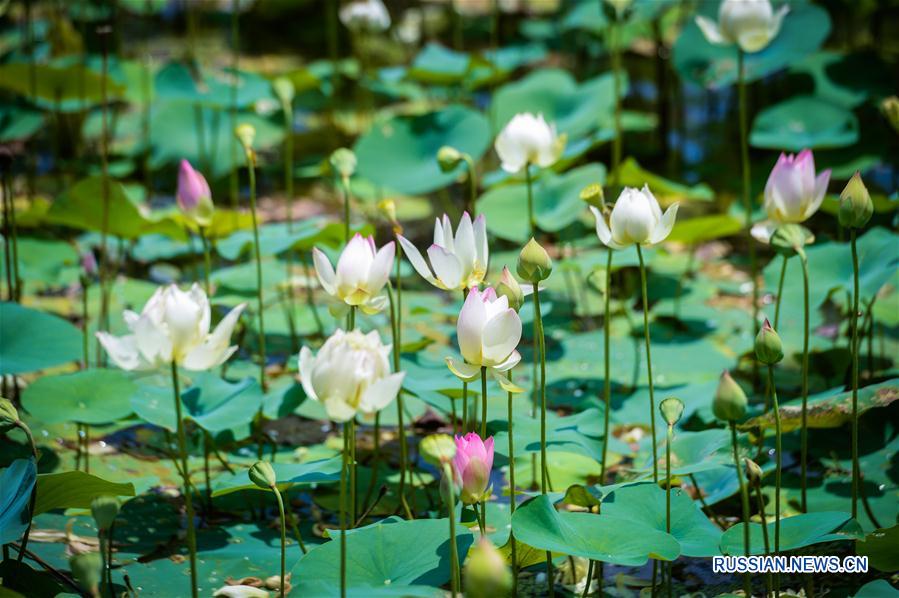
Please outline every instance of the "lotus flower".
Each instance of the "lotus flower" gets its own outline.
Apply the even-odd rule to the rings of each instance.
[[[488,286],[483,292],[475,288],[471,289],[461,310],[457,323],[457,336],[464,363],[460,363],[448,358],[447,362],[452,372],[462,379],[470,379],[478,375],[482,366],[497,371],[505,371],[513,367],[522,359],[516,348],[522,335],[522,323],[516,311],[510,307],[506,296],[498,297],[494,289]]]
[[[797,224],[805,221],[819,209],[826,193],[831,173],[828,168],[816,176],[813,152],[806,149],[796,155],[781,154],[770,174],[765,188],[764,205],[769,220],[755,225],[752,230],[753,236],[762,242],[768,243],[777,226],[784,224]]]
[[[199,226],[210,226],[214,207],[212,201],[210,188],[206,180],[201,173],[193,168],[188,161],[182,159],[180,163],[176,199],[180,209],[189,219]]]
[[[484,279],[488,264],[488,248],[485,216],[479,215],[473,222],[466,211],[462,216],[454,237],[449,217],[444,214],[443,219],[435,219],[434,238],[433,243],[427,250],[430,268],[416,247],[405,237],[399,234],[399,241],[409,260],[417,272],[426,280],[436,287],[446,290],[477,287]]]
[[[456,485],[460,490],[460,497],[463,503],[468,504],[478,503],[488,498],[491,492],[490,483],[490,473],[493,465],[494,453],[494,440],[492,436],[483,441],[478,434],[472,432],[462,436],[455,436],[456,452],[452,462]]]
[[[388,405],[397,396],[404,378],[404,372],[390,374],[389,357],[392,345],[383,345],[376,330],[366,334],[356,330],[348,332],[338,329],[327,340],[315,356],[307,346],[302,347],[299,357],[299,369],[302,386],[309,397],[322,403],[330,419],[336,422],[350,421],[358,412],[373,414]]]
[[[395,253],[395,246],[393,240],[378,250],[372,237],[363,237],[357,233],[348,243],[338,259],[336,272],[325,254],[316,248],[312,249],[315,268],[319,281],[326,292],[351,306],[358,306],[367,314],[377,313],[386,307],[387,298],[379,294],[387,282]]]
[[[716,23],[703,16],[696,16],[696,22],[708,41],[716,45],[725,45],[738,44],[744,52],[753,53],[761,51],[775,38],[781,27],[783,19],[789,11],[789,6],[783,5],[775,13],[769,0],[724,0],[719,7],[718,22]]]
[[[519,113],[512,118],[496,138],[495,149],[501,161],[501,167],[508,172],[517,173],[531,163],[541,167],[548,167],[557,161],[564,148],[565,140],[564,136],[560,137],[556,134],[555,127],[547,124],[542,114],[534,115],[530,113]]]
[[[659,243],[668,237],[675,222],[678,204],[671,205],[663,214],[658,202],[645,184],[642,190],[629,187],[623,189],[612,210],[609,224],[597,207],[589,206],[596,219],[596,233],[603,244],[614,249],[622,249],[635,244],[647,246]]]
[[[103,332],[96,333],[98,339],[114,363],[124,370],[150,370],[174,363],[188,370],[201,371],[223,364],[236,350],[238,346],[229,346],[231,334],[246,304],[240,304],[226,315],[214,330],[210,332],[211,315],[209,302],[203,290],[195,283],[188,292],[181,291],[175,284],[157,289],[140,314],[127,310],[122,314],[131,334],[119,337]]]
[[[385,31],[390,27],[391,19],[388,11],[382,0],[359,0],[346,5],[340,10],[339,16],[341,21],[347,28],[357,31]]]

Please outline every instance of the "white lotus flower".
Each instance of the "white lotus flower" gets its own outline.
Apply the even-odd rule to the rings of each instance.
[[[381,0],[359,0],[346,5],[340,10],[339,16],[342,23],[349,29],[359,31],[383,31],[389,28],[391,23],[389,12]]]
[[[464,212],[454,236],[449,218],[445,213],[442,219],[435,219],[433,243],[427,250],[430,267],[415,246],[400,234],[399,241],[410,262],[418,273],[434,286],[446,290],[477,287],[484,279],[488,265],[488,247],[485,218],[483,214],[476,217],[473,224],[468,212]]]
[[[516,349],[522,336],[522,323],[517,313],[510,307],[506,296],[498,296],[491,286],[481,291],[476,288],[471,288],[461,310],[457,322],[457,338],[464,363],[460,363],[448,358],[447,363],[454,374],[464,379],[469,379],[479,375],[481,366],[500,371],[505,371],[513,367],[521,360],[521,356]]]
[[[806,149],[796,155],[782,153],[769,175],[764,192],[764,206],[769,220],[754,225],[751,232],[756,239],[767,244],[776,229],[781,224],[798,224],[808,219],[820,208],[826,193],[831,173],[830,169],[826,169],[816,176],[814,157],[811,150]]]
[[[389,357],[392,345],[383,345],[376,330],[365,335],[356,329],[348,333],[338,328],[327,340],[315,356],[307,346],[302,347],[299,357],[299,369],[302,386],[309,397],[322,403],[330,419],[336,422],[350,421],[358,412],[372,414],[382,409],[394,400],[401,387],[405,372],[390,373]]]
[[[717,23],[703,16],[696,16],[696,22],[708,41],[713,44],[720,45],[738,44],[744,52],[753,53],[763,50],[778,34],[784,18],[789,11],[789,6],[785,4],[775,12],[772,7],[770,0],[723,0],[720,4]]]
[[[336,272],[326,255],[317,248],[313,249],[314,266],[319,280],[326,292],[351,306],[357,306],[368,314],[377,313],[387,305],[387,298],[379,294],[387,282],[395,254],[395,246],[393,240],[378,250],[372,237],[363,237],[357,233],[347,244],[338,260]]]
[[[565,137],[558,136],[554,126],[548,125],[542,114],[518,113],[506,125],[495,140],[495,149],[500,159],[503,170],[512,173],[517,173],[531,163],[541,167],[548,167],[557,161],[564,149]]]
[[[236,351],[237,346],[229,346],[231,334],[246,304],[240,304],[226,315],[214,330],[210,332],[211,315],[209,302],[203,290],[195,283],[188,292],[181,291],[175,284],[158,288],[139,314],[127,309],[122,316],[131,333],[120,337],[114,336],[106,332],[97,332],[96,336],[114,363],[124,370],[150,370],[174,363],[186,369],[197,371],[207,370],[223,363]]]
[[[645,184],[642,190],[629,187],[623,189],[611,212],[610,222],[607,223],[602,213],[595,206],[589,206],[596,219],[596,233],[603,244],[614,249],[622,249],[635,244],[647,246],[659,243],[669,236],[675,221],[678,208],[677,202],[670,206],[663,215],[658,202]]]

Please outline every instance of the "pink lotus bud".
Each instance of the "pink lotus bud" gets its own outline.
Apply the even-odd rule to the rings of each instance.
[[[207,226],[211,223],[211,219],[213,207],[210,188],[206,180],[200,172],[194,169],[187,160],[182,159],[180,163],[177,193],[177,201],[182,212],[200,226]]]
[[[487,498],[491,491],[489,482],[494,456],[494,441],[492,436],[484,442],[477,433],[470,433],[462,437],[456,435],[455,440],[457,449],[453,461],[453,468],[457,486],[461,489],[461,500],[466,504],[474,504]]]
[[[80,261],[83,272],[87,277],[95,276],[98,272],[98,265],[95,257],[92,251],[88,250],[82,253],[80,257]]]

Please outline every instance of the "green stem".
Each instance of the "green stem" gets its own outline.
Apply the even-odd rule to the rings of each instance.
[[[452,597],[455,598],[459,591],[460,579],[461,575],[456,542],[455,521],[455,494],[453,477],[453,472],[449,463],[444,463],[443,470],[443,474],[448,481],[447,486],[448,490],[446,494],[448,511],[451,570],[451,579]]]
[[[746,556],[750,556],[749,511],[749,501],[746,487],[744,483],[738,447],[738,439],[735,421],[731,420],[729,424],[731,435],[733,454],[742,506],[744,553]],[[751,578],[749,573],[744,574],[744,592],[746,596],[751,596]]]
[[[772,398],[772,406],[774,411],[775,421],[775,453],[776,459],[775,482],[775,522],[774,545],[774,554],[779,556],[780,550],[780,524],[781,502],[782,462],[782,441],[781,417],[774,378],[774,365],[768,365],[768,385],[770,389]],[[780,593],[779,590],[780,584],[779,575],[775,574],[775,597],[779,598]]]
[[[472,158],[468,154],[464,153],[462,155],[463,159],[466,163],[468,170],[469,196],[466,207],[466,211],[469,213],[471,218],[474,219],[476,214],[476,204],[478,187],[477,184],[477,174],[475,164]]]
[[[752,224],[751,178],[748,139],[748,107],[746,93],[745,68],[745,54],[743,50],[738,48],[738,103],[741,157],[742,191],[742,200],[744,212],[744,227],[749,249],[750,269],[750,274],[752,281],[752,295],[753,337],[758,334],[758,325],[759,293],[755,243],[750,233]],[[753,361],[753,379],[758,381],[758,363]]]
[[[113,551],[114,521],[106,532],[106,546],[107,554],[105,559],[107,580],[107,586],[111,596],[115,596],[113,583],[112,572]]]
[[[357,477],[356,443],[355,420],[351,419],[348,421],[350,434],[348,440],[349,445],[350,473],[350,528],[355,527],[357,519],[357,505],[356,501]]]
[[[588,596],[590,587],[592,582],[593,572],[594,566],[594,562],[592,559],[588,561],[588,567],[587,574],[583,591],[580,598],[585,598]]]
[[[463,435],[469,429],[468,406],[468,393],[467,391],[468,385],[466,381],[463,381],[462,386],[462,402],[463,406],[462,421],[462,431]]]
[[[276,497],[279,510],[281,539],[280,570],[280,574],[279,597],[284,598],[285,594],[286,572],[286,517],[283,499],[277,485],[273,485],[271,488]]]
[[[524,171],[525,171],[527,194],[527,200],[528,218],[531,238],[536,235],[536,224],[534,210],[532,183],[532,177],[530,171],[530,163],[525,163]]]
[[[540,358],[540,405],[541,419],[540,423],[541,437],[541,494],[547,494],[548,472],[546,445],[546,413],[547,409],[546,398],[545,338],[540,306],[539,283],[533,283],[533,289],[535,316],[535,326]],[[549,595],[554,596],[553,564],[551,552],[547,550],[546,555],[547,583]]]
[[[176,417],[176,425],[179,455],[181,464],[180,472],[183,480],[183,493],[185,502],[187,522],[187,539],[189,555],[191,586],[191,597],[197,598],[198,594],[197,580],[196,537],[190,477],[188,466],[187,444],[182,409],[177,366],[174,360],[171,364],[171,373],[173,386]]]
[[[803,303],[804,307],[803,330],[802,380],[801,393],[802,400],[801,415],[801,454],[800,458],[801,478],[801,512],[807,512],[807,476],[808,442],[807,409],[809,386],[808,382],[809,366],[809,337],[810,319],[809,296],[809,279],[807,255],[801,250],[800,254],[803,276]]]
[[[612,155],[612,185],[618,185],[618,173],[621,161],[623,140],[622,137],[621,114],[621,63],[621,53],[619,41],[619,36],[620,26],[616,15],[616,19],[609,32],[613,36],[612,50],[613,91],[614,99],[614,119],[615,135],[613,140]]]
[[[343,434],[344,448],[342,452],[342,465],[340,479],[339,495],[340,511],[340,527],[341,531],[340,540],[340,594],[342,598],[346,597],[346,540],[347,518],[346,490],[347,482],[348,454],[349,422],[345,422],[343,426]]]
[[[653,467],[653,478],[655,483],[658,484],[657,444],[655,418],[653,378],[651,360],[651,347],[649,323],[649,314],[647,284],[646,270],[641,245],[636,245],[639,262],[641,281],[645,343],[646,347],[648,388],[649,392],[651,429],[652,439]]]
[[[89,331],[88,298],[89,280],[86,274],[82,275],[81,282],[82,291],[81,295],[82,323],[82,349],[83,369],[87,369],[89,366]]]
[[[487,367],[481,366],[481,402],[482,408],[481,412],[480,435],[482,441],[486,440],[487,404]],[[482,536],[486,535],[486,499],[481,501],[481,520]]]
[[[260,384],[263,392],[267,392],[267,384],[265,375],[266,361],[266,352],[264,318],[263,283],[257,207],[255,168],[256,157],[248,148],[247,155],[247,162],[249,178],[251,211],[254,241],[254,254],[256,266],[257,299],[259,326],[258,339],[260,358]]]
[[[851,318],[851,325],[852,345],[851,349],[852,365],[852,430],[851,435],[852,451],[852,472],[851,513],[853,518],[857,518],[857,508],[860,473],[858,442],[859,431],[858,424],[858,396],[859,374],[859,348],[858,325],[859,301],[859,264],[857,248],[856,229],[850,228],[850,237],[853,271],[853,304]]]
[[[604,334],[604,389],[603,393],[604,407],[604,430],[602,454],[600,480],[600,484],[605,483],[608,448],[610,433],[611,389],[610,366],[610,299],[611,281],[612,249],[607,247],[606,275],[604,297],[604,318],[603,322]]]
[[[100,315],[98,326],[98,330],[108,330],[109,324],[109,270],[108,237],[110,214],[108,155],[109,135],[108,112],[108,34],[104,33],[101,37],[102,41],[102,75],[100,83],[101,89],[101,144],[100,148],[101,168],[101,197],[102,205],[101,228],[101,258],[99,270],[99,275],[101,296]],[[98,339],[97,352],[98,365],[105,364],[105,352],[101,350]]]
[[[395,278],[396,282],[396,290],[395,305],[388,287],[388,295],[391,300],[391,312],[393,340],[393,363],[394,373],[401,372],[402,314],[402,293],[401,270],[402,248],[397,239],[396,244]],[[407,433],[404,423],[404,414],[403,393],[401,388],[396,397],[398,433],[400,442],[400,474],[399,491],[401,503],[408,519],[414,519],[414,515],[408,503],[405,490],[406,476],[408,469],[408,448]]]
[[[239,8],[240,0],[231,0],[230,32],[232,56],[232,72],[233,82],[230,88],[230,105],[229,109],[230,127],[231,132],[237,127],[238,76],[239,56]],[[238,155],[236,139],[232,134],[230,142],[231,166],[229,176],[230,200],[235,220],[237,216],[236,211],[238,206],[239,192],[239,184],[237,168]]]
[[[773,326],[776,331],[779,325],[779,321],[781,302],[782,297],[786,271],[787,268],[788,256],[783,254],[781,269],[778,286],[777,295],[775,301],[775,312]]]
[[[201,241],[204,258],[204,287],[207,297],[211,297],[211,286],[210,282],[211,268],[211,255],[209,241],[206,235],[204,227],[200,226],[199,229],[199,234]]]
[[[343,193],[344,205],[344,241],[349,243],[350,237],[350,185],[348,176],[341,179],[341,185]]]
[[[666,445],[666,533],[671,533],[671,454],[671,446],[673,439],[673,425],[668,425]],[[669,575],[667,590],[668,597],[670,598],[672,594],[672,584],[670,574]]]
[[[515,457],[513,423],[513,393],[508,391],[507,396],[508,405],[507,410],[509,453],[510,511],[513,515],[516,508]],[[518,573],[516,541],[514,537],[514,533],[510,531],[511,562],[511,566],[513,577],[513,586],[512,595],[517,597],[517,579]],[[512,383],[512,369],[507,370],[507,378],[510,384]]]

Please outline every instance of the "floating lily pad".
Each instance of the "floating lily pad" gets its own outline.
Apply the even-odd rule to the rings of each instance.
[[[80,359],[82,354],[82,333],[68,322],[58,317],[9,302],[1,302],[0,307],[0,374],[16,374],[44,369]]]
[[[120,370],[90,369],[69,374],[42,377],[26,388],[22,398],[23,404],[31,415],[46,423],[57,423],[70,421],[93,425],[115,422],[126,417],[132,413],[130,399],[136,388],[135,384]]]
[[[899,542],[899,524],[886,529],[878,529],[865,536],[864,540],[856,542],[856,552],[861,556],[867,556],[872,567],[880,571],[893,572],[899,570],[899,552],[895,549]]]
[[[814,96],[799,96],[767,108],[758,114],[753,122],[749,140],[751,145],[758,148],[775,149],[797,152],[807,148],[831,148],[848,146],[857,142],[859,138],[859,123],[854,114],[845,108]]]
[[[787,551],[825,542],[855,540],[864,537],[858,524],[848,513],[834,512],[815,512],[802,514],[782,519],[780,523],[780,551]],[[744,555],[743,522],[726,529],[721,538],[721,550],[723,554]],[[750,554],[765,554],[763,531],[760,524],[750,522]],[[768,539],[773,543],[775,524],[773,521],[767,524]]]
[[[97,496],[104,495],[124,496],[128,497],[136,495],[133,483],[117,483],[80,471],[68,471],[63,472],[37,475],[37,499],[34,510],[34,516],[56,509],[78,508],[83,509],[90,508],[91,501]]]
[[[339,479],[342,462],[341,456],[332,458],[301,463],[272,463],[279,489],[283,491],[297,484],[311,484],[335,481]],[[241,490],[253,489],[260,490],[248,477],[248,469],[231,474],[226,474],[216,479],[213,483],[213,496],[220,496]]]

